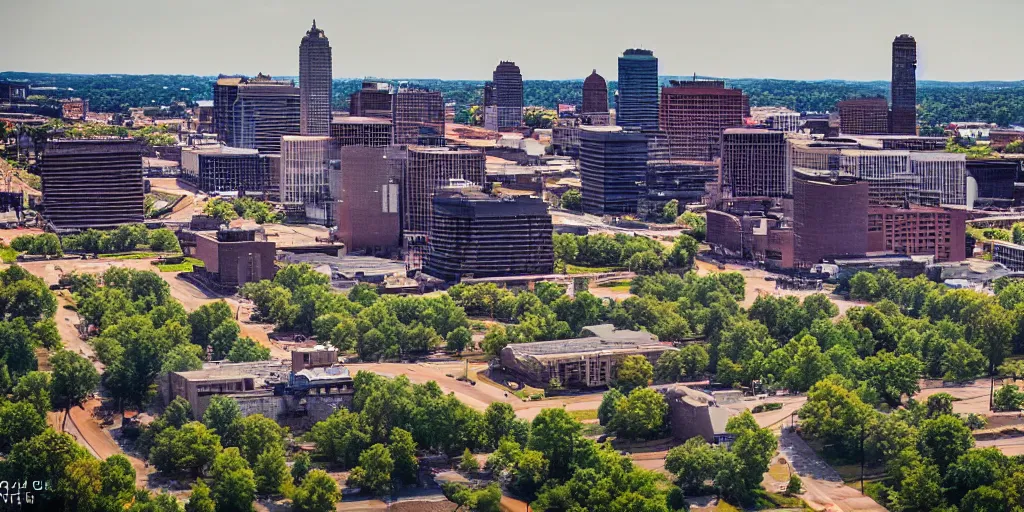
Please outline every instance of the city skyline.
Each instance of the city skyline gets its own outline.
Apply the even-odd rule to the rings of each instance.
[[[46,0],[30,5],[33,12],[74,12],[80,22],[60,27],[65,38],[38,40],[38,35],[50,30],[45,17],[32,15],[26,3],[3,8],[18,23],[8,28],[13,41],[34,38],[37,42],[0,58],[0,70],[61,73],[216,75],[222,73],[298,76],[297,43],[312,21],[338,40],[333,67],[333,78],[385,77],[485,80],[498,60],[513,60],[521,67],[525,80],[583,79],[594,69],[611,81],[617,81],[615,60],[625,48],[640,47],[653,50],[660,60],[659,74],[802,80],[889,80],[890,70],[886,62],[893,37],[905,33],[915,36],[919,46],[919,79],[940,81],[1015,80],[1022,77],[1006,62],[1017,42],[1012,21],[1024,14],[1024,5],[1008,0],[983,0],[974,4],[974,11],[1000,13],[975,24],[961,22],[957,4],[950,0],[885,2],[881,0],[822,5],[808,0],[765,2],[730,0],[712,5],[637,1],[624,11],[608,0],[554,5],[528,0],[512,10],[455,0],[427,3],[399,0],[383,6],[344,2],[310,1],[295,5],[274,1],[255,6],[234,0],[211,3],[185,1],[170,5],[140,5],[120,0],[108,0],[85,12],[68,0]],[[523,28],[523,36],[487,45],[488,22]],[[158,20],[161,27],[178,27],[145,39],[131,40],[132,36]],[[424,58],[421,45],[427,44],[435,58]],[[380,30],[384,20],[389,30]]]

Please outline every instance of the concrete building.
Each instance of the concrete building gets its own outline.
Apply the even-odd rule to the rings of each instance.
[[[191,123],[190,128],[199,134],[215,133],[214,126],[214,105],[212,100],[197,100],[193,112],[194,116]]]
[[[658,92],[659,88],[658,75],[658,60],[650,50],[638,49],[626,49],[618,60],[618,77],[616,99],[616,125],[636,129],[658,129]]]
[[[355,116],[390,119],[392,114],[392,95],[390,83],[370,80],[364,80],[361,89],[350,95],[350,115]]]
[[[290,81],[274,80],[269,76],[260,74],[237,85],[237,95],[231,110],[231,126],[228,130],[228,136],[224,141],[230,146],[242,148],[254,148],[263,153],[281,153],[281,140],[282,136],[299,134],[301,125],[300,106],[300,90]]]
[[[719,171],[719,162],[709,162],[666,159],[668,160],[647,160],[646,199],[649,204],[647,208],[640,208],[649,212],[653,212],[663,207],[665,203],[674,199],[679,201],[680,205],[699,203],[706,192],[708,184],[717,182]]]
[[[644,134],[636,132],[624,132],[618,127],[581,127],[580,136],[580,170],[584,211],[598,215],[621,215],[635,212],[642,195],[647,173],[648,147],[648,139]]]
[[[965,210],[942,208],[914,206],[907,208],[872,206],[868,212],[868,252],[888,252],[916,256],[926,255],[934,257],[936,262],[960,261],[966,258],[965,235],[966,221],[968,214]]]
[[[797,132],[801,124],[801,116],[799,112],[796,112],[785,107],[774,107],[767,106],[763,107],[750,107],[751,117],[755,123],[762,125],[772,130],[787,132]]]
[[[735,440],[735,435],[731,434],[726,431],[727,422],[736,412],[729,408],[721,406],[716,398],[705,393],[680,384],[675,384],[659,389],[669,407],[670,420],[672,435],[676,440],[684,441],[694,437],[700,437],[709,443],[718,444],[728,444]]]
[[[552,149],[557,154],[570,156],[578,159],[580,146],[580,123],[578,119],[558,119],[552,129]]]
[[[859,178],[868,182],[870,186],[870,201],[872,205],[901,206],[907,203],[921,204],[921,189],[922,177],[914,173],[911,167],[910,151],[882,150],[842,149],[839,155],[839,171],[843,174]]]
[[[40,167],[43,189],[43,215],[48,225],[58,232],[82,230],[90,228],[104,229],[144,221],[143,169],[140,142],[127,139],[82,139],[78,140],[52,140],[44,145]]]
[[[794,265],[805,268],[829,258],[864,256],[867,252],[867,230],[869,187],[867,182],[848,177],[816,176],[800,174],[793,181],[793,205]]]
[[[387,255],[397,251],[401,246],[401,218],[400,203],[401,183],[408,161],[408,152],[405,148],[392,146],[384,147],[346,146],[341,149],[342,171],[340,175],[340,192],[336,196],[336,208],[337,236],[345,245],[348,253],[382,254]]]
[[[787,144],[784,132],[763,129],[730,128],[723,130],[721,142],[721,167],[722,185],[732,197],[782,197],[792,194],[792,174],[786,165]]]
[[[411,87],[405,87],[398,90],[393,99],[393,109],[392,113],[393,127],[393,145],[445,146],[445,108],[443,98],[440,92]]]
[[[995,240],[992,243],[993,252],[992,253],[992,261],[998,263],[1005,265],[1007,269],[1016,272],[1024,272],[1024,246],[1003,241]]]
[[[342,116],[334,118],[331,124],[331,136],[340,147],[351,146],[382,147],[388,146],[391,142],[392,136],[392,122],[390,118],[353,116]]]
[[[433,199],[436,193],[450,184],[453,180],[467,182],[479,188],[485,182],[485,157],[481,151],[464,149],[456,150],[441,147],[409,146],[408,151],[408,161],[402,181],[403,213],[402,229],[404,233],[425,235],[430,232],[433,216]]]
[[[330,136],[283,136],[281,140],[281,160],[280,201],[287,204],[304,205],[307,222],[330,226],[333,220],[334,205],[330,192],[330,176],[334,173],[340,172],[341,165],[337,147]]]
[[[910,152],[911,173],[921,177],[921,191],[922,203],[928,204],[972,207],[973,203],[968,201],[967,186],[966,155],[962,154],[939,152]]]
[[[597,74],[596,69],[583,81],[583,101],[581,113],[585,115],[604,114],[608,114],[609,110],[608,105],[608,90],[606,82],[604,78]]]
[[[719,156],[722,133],[724,129],[742,127],[744,117],[742,91],[737,89],[726,89],[723,81],[672,81],[670,86],[662,88],[659,121],[660,129],[667,134],[671,158],[709,161]]]
[[[435,196],[433,200],[433,222],[429,231],[428,244],[423,270],[427,274],[448,281],[458,281],[464,277],[478,278],[544,274],[552,273],[554,262],[552,239],[553,229],[551,217],[544,201],[536,197],[519,196],[512,198],[496,198],[477,193],[463,195]]]
[[[72,98],[68,99],[62,99],[60,102],[62,109],[62,118],[69,120],[85,120],[89,110],[89,100],[80,98]]]
[[[191,184],[201,191],[212,193],[234,192],[251,193],[262,193],[268,190],[270,182],[268,161],[260,156],[256,149],[235,148],[219,145],[206,145],[182,149],[180,179]]]
[[[916,122],[916,79],[917,49],[915,40],[911,35],[903,34],[894,39],[892,46],[892,73],[891,88],[892,106],[889,132],[894,134],[917,135]]]
[[[0,103],[13,103],[22,102],[27,98],[28,84],[24,83],[19,83],[0,81]]]
[[[276,271],[275,261],[276,247],[275,242],[267,241],[254,230],[238,229],[222,229],[214,232],[210,231],[196,233],[195,257],[204,262],[204,267],[196,267],[196,272],[200,278],[225,288],[237,288],[247,283],[267,279],[272,279]]]
[[[668,344],[659,343],[651,333],[616,329],[610,323],[583,328],[580,338],[564,340],[511,344],[501,350],[500,359],[503,368],[532,386],[546,388],[553,381],[564,387],[579,387],[586,388],[607,386],[613,383],[617,377],[618,367],[625,358],[632,355],[644,355],[653,365],[663,352],[677,350]]]
[[[515,130],[523,126],[523,109],[524,103],[522,74],[519,67],[512,61],[501,61],[493,73],[493,87],[494,103],[497,107],[497,131]]]
[[[322,136],[330,134],[332,95],[332,53],[329,41],[323,30],[317,28],[314,20],[312,26],[302,39],[299,48],[299,70],[301,135]]]
[[[861,135],[876,135],[889,133],[889,110],[887,101],[881,97],[875,98],[866,98],[850,99],[838,102],[837,107],[840,119],[840,134]]]

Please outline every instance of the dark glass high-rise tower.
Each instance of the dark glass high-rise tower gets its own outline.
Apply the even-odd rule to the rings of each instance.
[[[331,111],[332,59],[331,48],[323,30],[317,28],[314,20],[311,28],[302,39],[299,50],[299,82],[301,101],[301,134],[306,135],[330,135]]]
[[[616,100],[616,124],[623,127],[654,130],[658,129],[659,99],[658,72],[658,61],[651,50],[635,49],[627,49],[618,60],[618,90]]]
[[[522,75],[518,66],[513,62],[501,61],[493,73],[493,91],[495,103],[497,107],[497,129],[503,130],[519,128],[523,123],[523,112],[524,100]]]
[[[897,134],[912,135],[916,134],[916,67],[917,63],[916,42],[912,36],[904,34],[894,38],[892,49],[892,76],[891,87],[892,105],[890,115],[890,133]]]

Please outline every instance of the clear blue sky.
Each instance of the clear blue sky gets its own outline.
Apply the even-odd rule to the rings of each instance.
[[[458,79],[486,79],[500,59],[517,61],[526,79],[583,78],[594,68],[613,81],[616,77],[616,57],[627,47],[647,47],[660,59],[660,74],[811,79],[889,80],[891,43],[896,34],[909,33],[919,41],[919,80],[1024,80],[1020,20],[1024,19],[1024,0],[1011,0],[483,0],[1,0],[0,19],[7,51],[0,53],[0,70],[79,73],[252,74],[297,75],[298,43],[314,17],[332,42],[335,78],[371,76]]]

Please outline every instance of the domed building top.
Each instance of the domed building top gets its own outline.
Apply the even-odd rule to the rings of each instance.
[[[318,29],[314,18],[311,28],[307,32],[303,39],[303,40],[316,39],[326,39],[325,33],[322,29]]]
[[[608,93],[607,84],[604,78],[597,74],[596,69],[584,80],[583,87],[583,113],[608,113]]]

